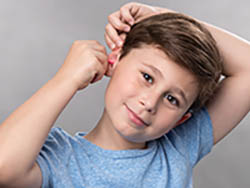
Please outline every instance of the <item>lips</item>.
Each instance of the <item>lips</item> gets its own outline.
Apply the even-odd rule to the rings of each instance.
[[[149,126],[149,124],[144,121],[134,112],[129,108],[127,108],[129,107],[125,105],[128,111],[129,117],[132,122],[139,126]]]

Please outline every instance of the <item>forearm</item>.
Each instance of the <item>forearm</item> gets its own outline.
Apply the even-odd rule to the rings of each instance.
[[[249,74],[250,68],[250,43],[247,41],[229,32],[217,27],[207,23],[197,20],[199,22],[205,26],[210,32],[216,41],[220,52],[223,58],[223,68],[224,66],[223,74],[226,76],[235,76],[245,74]],[[157,12],[161,13],[168,12],[175,12],[175,11],[164,8],[159,7],[155,7],[157,11]]]
[[[77,91],[70,83],[62,82],[59,78],[54,77],[40,89],[29,99],[12,113],[0,126],[0,172],[7,173],[10,175],[16,175],[27,172],[33,166],[37,156],[52,126],[64,108]]]
[[[223,68],[224,66],[223,74],[227,76],[239,76],[243,75],[247,76],[248,74],[250,77],[250,43],[247,41],[229,32],[222,29],[206,23],[203,23],[211,33],[215,39],[217,43],[218,47],[223,58]]]
[[[250,84],[249,86],[250,78],[250,46],[249,42],[244,40],[239,37],[220,28],[211,25],[206,23],[203,23],[211,33],[215,39],[220,52],[223,58],[223,73],[226,77],[221,83],[212,100],[209,101],[206,106],[212,122],[213,128],[214,144],[216,144],[238,125],[243,118],[247,115],[250,109]]]

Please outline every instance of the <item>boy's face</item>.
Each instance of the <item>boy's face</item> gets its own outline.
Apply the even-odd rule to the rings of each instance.
[[[149,45],[145,45],[138,49],[134,49],[119,62],[116,65],[106,91],[105,100],[106,105],[105,109],[113,127],[120,135],[129,141],[133,142],[142,143],[159,137],[166,133],[174,127],[183,116],[195,99],[198,93],[198,84],[195,77],[189,72],[172,61],[165,55],[165,53],[155,47]],[[140,118],[143,122],[139,120],[136,116]]]

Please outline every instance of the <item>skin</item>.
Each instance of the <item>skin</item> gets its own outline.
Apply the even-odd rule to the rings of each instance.
[[[106,105],[101,119],[95,128],[89,134],[85,136],[91,142],[103,148],[116,150],[142,148],[146,147],[146,141],[152,140],[160,137],[174,127],[190,117],[190,113],[186,113],[188,109],[196,98],[198,91],[198,85],[195,77],[189,72],[175,63],[166,56],[165,53],[153,46],[145,45],[138,49],[132,49],[130,53],[121,60],[115,63],[109,84],[106,90],[105,101]],[[149,125],[138,126],[130,119],[129,110],[131,110],[135,113]],[[184,92],[187,101],[185,102],[184,98],[173,88],[179,88]],[[149,66],[155,67],[160,72],[154,72]]]

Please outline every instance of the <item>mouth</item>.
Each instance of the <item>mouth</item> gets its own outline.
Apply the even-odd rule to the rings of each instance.
[[[140,127],[145,126],[149,126],[149,124],[147,123],[142,119],[134,112],[126,105],[125,105],[128,112],[128,115],[131,121],[135,124]]]

